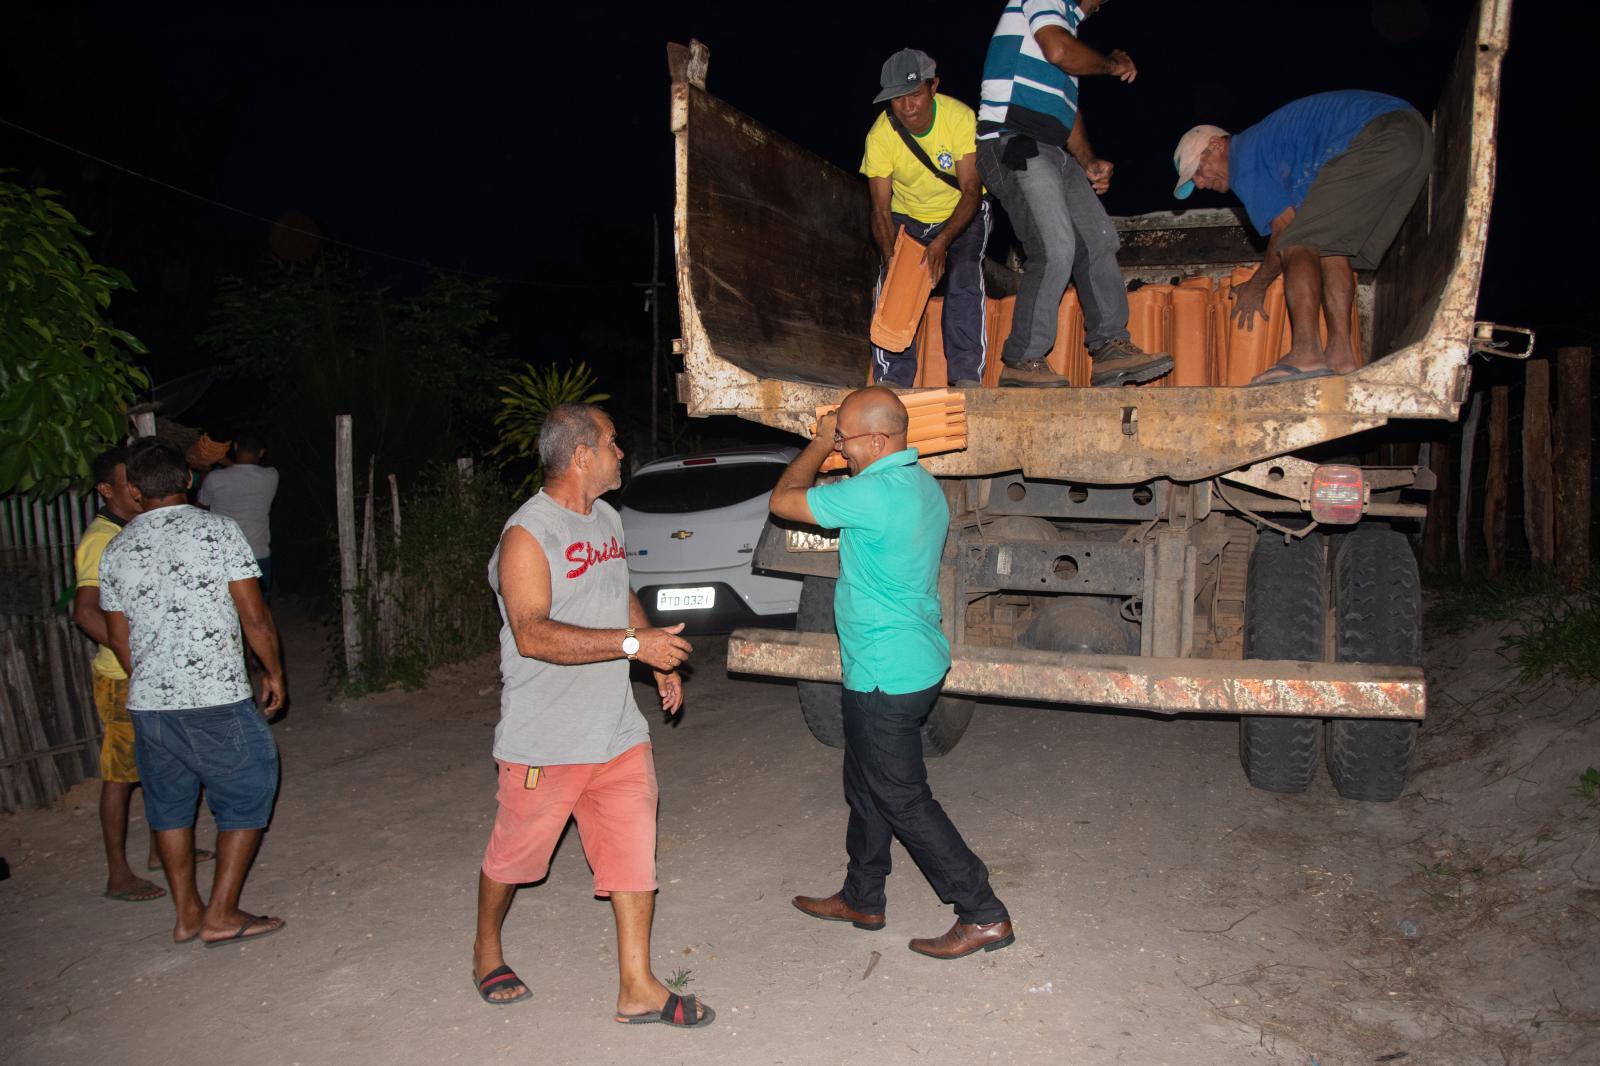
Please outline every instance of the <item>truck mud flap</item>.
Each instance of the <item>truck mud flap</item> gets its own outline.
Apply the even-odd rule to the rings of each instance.
[[[1298,661],[1240,660],[1072,655],[1026,649],[956,646],[944,692],[983,698],[1139,709],[1167,714],[1206,713],[1413,720],[1425,717],[1426,686],[1422,669],[1408,666],[1318,663]],[[729,672],[838,683],[841,675],[837,638],[832,635],[767,629],[739,629],[730,636],[727,665]]]

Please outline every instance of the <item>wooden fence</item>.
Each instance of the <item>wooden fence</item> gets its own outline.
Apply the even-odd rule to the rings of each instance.
[[[1429,465],[1437,480],[1422,537],[1422,562],[1424,571],[1496,578],[1518,566],[1550,571],[1568,588],[1577,589],[1589,582],[1595,497],[1592,436],[1593,362],[1590,347],[1563,347],[1551,358],[1536,358],[1520,364],[1500,360],[1474,372],[1478,381],[1457,425],[1444,427],[1421,455],[1415,445],[1397,447],[1389,461]]]
[[[48,806],[72,785],[98,774],[98,745],[102,729],[93,705],[90,663],[95,649],[72,622],[67,608],[75,581],[74,548],[95,512],[95,496],[68,493],[47,504],[15,496],[0,497],[0,810]]]

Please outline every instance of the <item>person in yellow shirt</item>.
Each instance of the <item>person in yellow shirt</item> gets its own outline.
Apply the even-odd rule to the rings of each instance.
[[[900,227],[924,247],[923,257],[936,282],[935,294],[943,294],[942,335],[950,385],[965,388],[979,388],[986,363],[985,292],[981,265],[990,227],[990,212],[976,169],[976,116],[969,106],[939,92],[935,61],[917,49],[902,49],[883,63],[876,102],[890,104],[869,129],[860,171],[868,178],[871,201],[871,232],[884,260],[879,277],[880,290]],[[914,345],[901,353],[873,347],[873,380],[878,383],[904,388],[914,385],[918,357]]]
[[[76,583],[72,612],[75,623],[100,646],[92,665],[94,703],[104,728],[100,764],[102,783],[99,811],[108,865],[106,898],[137,903],[159,899],[167,894],[163,888],[135,874],[128,862],[126,844],[131,796],[141,777],[135,761],[133,724],[127,709],[128,677],[107,642],[106,620],[99,603],[100,561],[106,546],[140,510],[127,482],[124,449],[114,447],[95,458],[91,468],[101,506],[77,544],[75,555]],[[196,862],[214,858],[211,852],[196,849]],[[152,832],[149,856],[157,855]],[[159,862],[146,862],[149,869],[159,869]]]

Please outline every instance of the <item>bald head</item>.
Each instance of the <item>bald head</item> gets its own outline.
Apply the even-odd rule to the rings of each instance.
[[[901,400],[892,390],[881,386],[872,386],[855,391],[841,404],[840,417],[856,427],[855,432],[880,433],[890,438],[890,443],[896,446],[890,450],[898,450],[904,447],[908,424],[908,412]]]

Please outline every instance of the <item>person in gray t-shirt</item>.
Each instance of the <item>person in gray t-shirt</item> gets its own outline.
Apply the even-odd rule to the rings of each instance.
[[[592,405],[566,404],[550,410],[538,441],[545,474],[545,487],[510,517],[487,570],[501,613],[501,714],[493,752],[498,766],[497,814],[479,877],[473,979],[480,996],[493,1006],[519,1002],[533,993],[504,961],[501,930],[517,885],[544,879],[552,852],[569,818],[576,818],[597,895],[611,897],[618,932],[619,988],[615,1021],[631,1024],[659,1022],[687,1028],[711,1024],[712,1008],[668,990],[650,970],[650,934],[654,908],[657,787],[647,725],[633,698],[628,663],[636,658],[651,666],[664,711],[675,715],[682,706],[682,684],[676,669],[692,650],[677,626],[654,628],[630,588],[620,518],[599,496],[620,486],[621,453],[610,417]]]
[[[272,565],[270,545],[270,512],[279,484],[279,473],[277,469],[260,465],[267,452],[265,441],[255,433],[242,433],[233,441],[232,462],[209,473],[202,482],[196,502],[204,508],[233,519],[241,528],[261,571],[260,585],[264,598],[270,602],[272,586]]]

